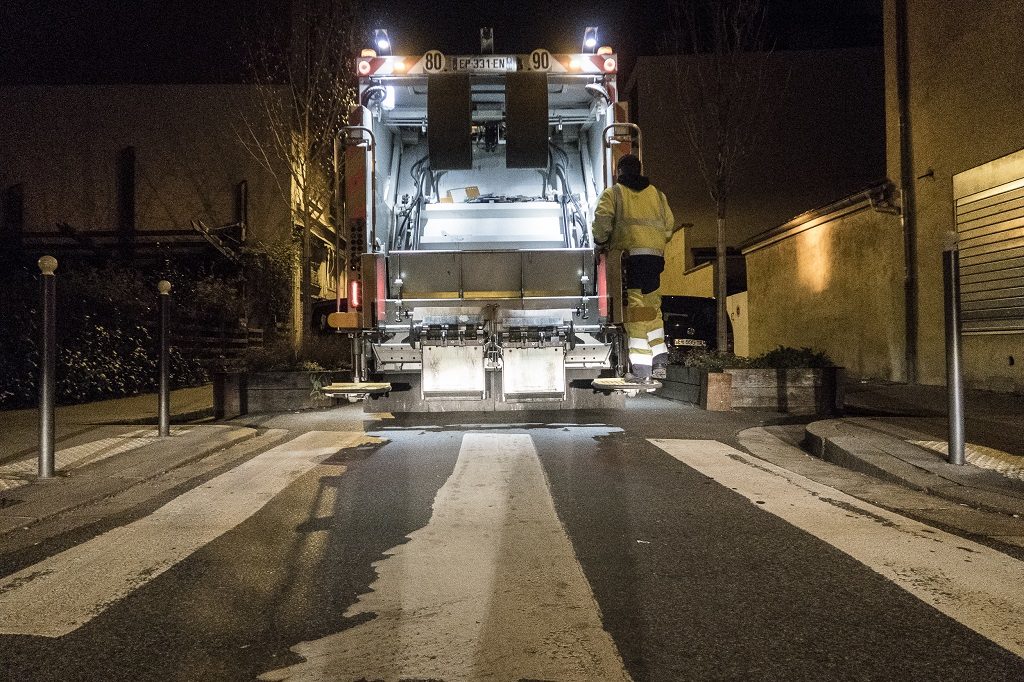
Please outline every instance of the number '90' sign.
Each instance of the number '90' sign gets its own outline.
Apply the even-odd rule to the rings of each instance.
[[[552,60],[550,52],[545,49],[537,49],[532,51],[529,57],[529,69],[533,71],[547,71],[550,69]]]
[[[423,67],[425,72],[429,74],[435,74],[443,71],[445,64],[445,58],[444,54],[437,50],[430,50],[424,54],[423,61]]]

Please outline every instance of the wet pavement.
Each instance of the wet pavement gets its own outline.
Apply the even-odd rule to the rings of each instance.
[[[135,471],[131,484],[0,534],[0,679],[612,680],[761,679],[1021,679],[1024,673],[1024,565],[1018,556],[900,513],[906,491],[809,457],[785,443],[751,438],[751,429],[800,429],[783,415],[746,412],[714,413],[651,396],[628,401],[625,411],[365,415],[357,404],[317,411],[242,417],[226,424],[192,424],[188,449],[151,442],[81,466],[64,484],[107,487]],[[10,516],[23,504],[47,504],[46,482],[3,493]],[[154,466],[159,454],[178,457],[176,466]]]

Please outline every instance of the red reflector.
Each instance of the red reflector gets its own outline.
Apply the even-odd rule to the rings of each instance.
[[[361,283],[357,280],[350,280],[348,284],[348,306],[350,310],[361,308]]]
[[[600,253],[598,259],[596,276],[597,282],[598,308],[599,316],[603,318],[608,318],[609,306],[607,279],[607,257],[605,253]]]
[[[386,263],[383,257],[376,258],[376,307],[377,317],[379,321],[384,321],[386,316],[386,306],[385,297],[387,290]]]

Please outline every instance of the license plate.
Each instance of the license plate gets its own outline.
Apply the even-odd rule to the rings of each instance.
[[[673,345],[678,346],[691,346],[702,347],[706,345],[705,341],[701,339],[679,338],[673,340]]]
[[[517,71],[517,60],[515,56],[499,56],[485,55],[487,56],[450,57],[451,64],[450,69],[457,72],[474,72],[495,73],[513,71]]]

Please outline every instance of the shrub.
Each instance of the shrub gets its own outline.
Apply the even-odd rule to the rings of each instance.
[[[753,358],[740,357],[730,353],[696,349],[687,354],[684,359],[684,366],[704,369],[711,372],[720,372],[726,369],[749,368],[764,368],[783,369],[831,367],[835,365],[826,354],[805,347],[800,349],[780,346],[775,349]]]
[[[751,360],[749,366],[760,368],[778,368],[782,369],[801,368],[818,368],[835,366],[832,360],[824,353],[805,347],[798,349],[780,346],[775,349],[767,352]]]
[[[749,358],[737,356],[732,353],[699,349],[695,349],[686,355],[683,362],[684,366],[704,369],[711,372],[720,372],[725,369],[740,368],[749,366]]]
[[[56,397],[59,403],[65,404],[123,396],[157,390],[156,305],[155,275],[145,277],[138,268],[111,264],[91,265],[67,259],[62,261],[57,280]],[[4,314],[0,316],[0,410],[35,405],[38,397],[39,273],[26,266],[8,262],[0,265],[0,284],[5,294]],[[208,380],[207,373],[197,360],[183,356],[178,348],[170,348],[170,379],[172,388],[200,385]]]
[[[285,340],[279,340],[271,344],[247,349],[236,366],[254,371],[269,371],[294,369],[296,365],[296,356],[290,344]]]

